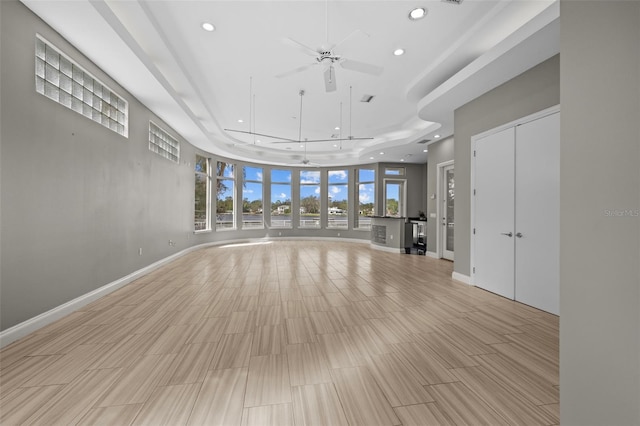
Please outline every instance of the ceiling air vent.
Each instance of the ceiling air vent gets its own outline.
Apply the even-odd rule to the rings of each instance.
[[[371,102],[374,97],[374,95],[370,95],[364,94],[360,101],[361,102],[367,103]]]
[[[417,144],[425,144],[431,141],[432,140],[426,139],[424,139],[419,141],[418,140]]]
[[[463,0],[440,0],[443,2],[453,4],[457,4],[457,5],[461,4]]]

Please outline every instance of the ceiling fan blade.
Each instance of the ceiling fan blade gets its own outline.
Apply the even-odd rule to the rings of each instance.
[[[283,73],[279,74],[274,77],[278,78],[281,78],[297,73],[304,71],[314,66],[318,65],[317,61],[316,63],[313,63],[305,65]]]
[[[317,57],[319,53],[317,49],[314,49],[299,42],[290,38],[283,38],[283,43],[298,50],[307,55]]]
[[[345,69],[374,75],[379,75],[383,73],[383,68],[378,66],[358,61],[347,59],[345,59],[340,62],[341,67]]]
[[[276,139],[280,139],[281,141],[274,143],[287,143],[298,142],[297,140],[289,139],[277,136],[270,135],[259,133],[247,131],[238,130],[230,129],[225,129],[223,130],[227,131],[246,134],[265,137]]]
[[[337,90],[335,71],[333,65],[330,65],[324,72],[324,76],[325,86],[326,92],[333,92]]]

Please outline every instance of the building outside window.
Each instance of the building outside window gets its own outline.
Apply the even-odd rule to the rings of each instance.
[[[234,173],[235,165],[231,163],[221,162],[217,162],[216,184],[216,230],[235,229],[235,177]]]
[[[375,169],[358,169],[357,181],[356,183],[358,202],[358,213],[355,228],[366,230],[371,229],[371,217],[375,215]]]
[[[300,170],[300,203],[299,228],[320,228],[320,170]]]
[[[263,168],[245,166],[243,169],[242,222],[242,229],[255,229],[264,227],[263,216]]]
[[[330,170],[328,173],[328,227],[333,228],[348,229],[348,196],[349,192],[348,181],[348,170]]]
[[[209,159],[199,155],[196,155],[195,168],[195,186],[194,229],[197,231],[210,230],[210,204],[209,200],[210,188]]]
[[[271,228],[292,228],[291,210],[292,206],[291,187],[292,174],[291,170],[287,170],[271,169]]]

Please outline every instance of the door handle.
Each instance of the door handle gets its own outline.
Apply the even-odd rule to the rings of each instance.
[[[522,238],[523,236],[523,234],[519,232],[514,235],[518,238]]]
[[[512,237],[513,235],[513,233],[511,232],[507,232],[509,233],[501,233],[501,235],[506,235],[504,236]]]

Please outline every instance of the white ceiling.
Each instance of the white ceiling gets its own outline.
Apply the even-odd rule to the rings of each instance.
[[[436,0],[223,1],[143,0],[22,0],[26,5],[195,146],[209,152],[251,162],[299,165],[305,158],[320,166],[346,165],[386,161],[426,162],[425,145],[416,142],[452,135],[454,109],[559,52],[558,24],[559,8],[556,0],[465,0],[459,5]],[[335,66],[336,92],[325,92],[322,65],[277,79],[277,75],[314,62],[315,58],[283,42],[287,37],[316,50],[323,45],[340,43],[332,52],[343,57],[385,68],[379,77]],[[294,141],[353,137],[373,139],[299,143],[276,143],[278,139],[227,131],[223,129],[247,131],[276,136]],[[415,7],[425,7],[429,14],[420,21],[409,21],[408,12]],[[200,25],[210,21],[217,29],[206,33]],[[393,56],[393,50],[400,47],[407,52],[402,56]],[[359,102],[363,95],[374,95],[370,103]]]

